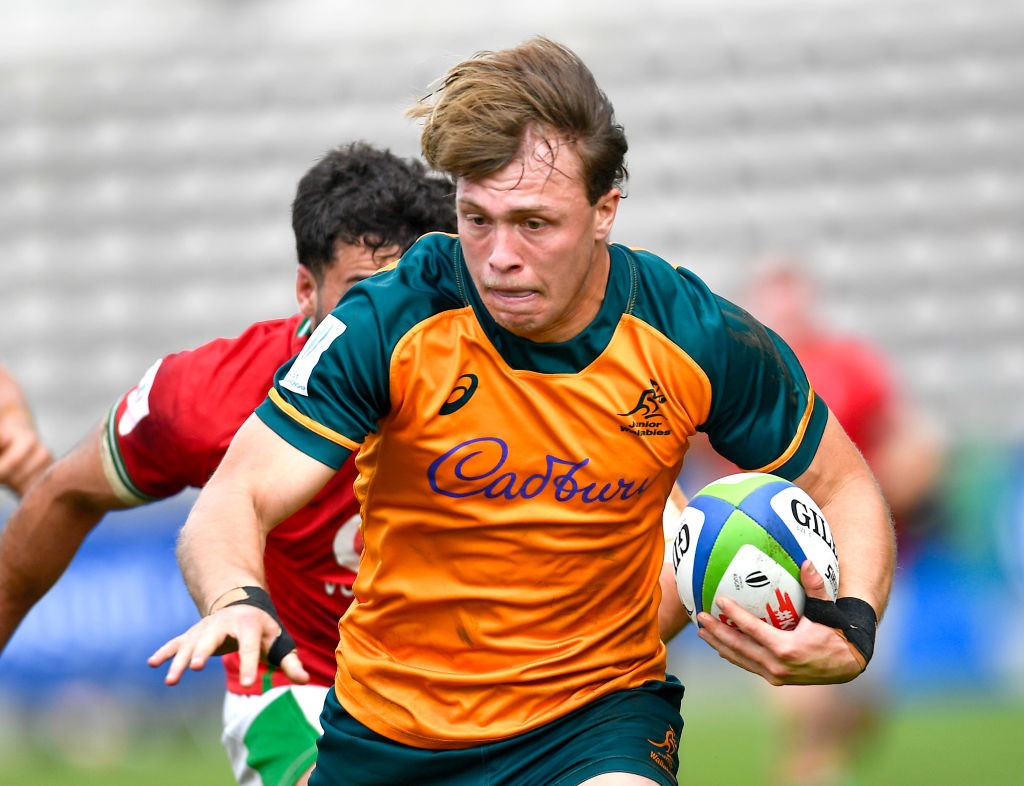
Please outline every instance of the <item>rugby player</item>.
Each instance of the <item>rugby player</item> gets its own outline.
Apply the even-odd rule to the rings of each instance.
[[[165,680],[173,684],[226,643],[239,645],[241,681],[254,680],[259,657],[277,652],[286,673],[302,674],[301,656],[285,649],[264,585],[262,550],[279,519],[314,495],[355,452],[364,546],[352,604],[340,623],[337,681],[325,700],[313,784],[676,784],[682,686],[666,670],[657,612],[664,558],[662,512],[693,433],[705,429],[716,449],[741,466],[793,478],[823,507],[843,558],[840,601],[827,602],[822,577],[804,564],[803,585],[824,611],[787,632],[768,627],[724,597],[718,601],[736,628],[702,613],[700,635],[729,660],[775,683],[840,682],[857,677],[872,652],[875,620],[886,602],[895,551],[886,507],[861,456],[812,389],[789,347],[745,312],[708,291],[698,277],[647,252],[608,242],[625,174],[626,136],[588,69],[571,51],[544,38],[511,49],[481,53],[455,66],[414,112],[425,119],[421,146],[429,164],[455,178],[459,236],[427,234],[392,269],[353,287],[295,360],[283,365],[267,398],[240,428],[213,478],[203,489],[181,533],[178,562],[205,618],[153,654],[151,664],[171,661]]]

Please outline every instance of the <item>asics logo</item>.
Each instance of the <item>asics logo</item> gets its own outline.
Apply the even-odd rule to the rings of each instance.
[[[446,401],[439,410],[438,414],[443,416],[453,413],[465,405],[476,391],[478,384],[478,378],[472,374],[464,374],[456,380],[457,384],[453,388]]]

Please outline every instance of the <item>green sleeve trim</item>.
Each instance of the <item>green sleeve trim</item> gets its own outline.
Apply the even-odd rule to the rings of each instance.
[[[135,506],[155,501],[162,498],[146,494],[132,480],[121,453],[116,431],[116,421],[117,403],[115,403],[108,412],[101,436],[100,454],[104,473],[112,489],[119,500],[129,505]]]

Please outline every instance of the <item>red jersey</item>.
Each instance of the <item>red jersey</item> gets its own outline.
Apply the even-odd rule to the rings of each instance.
[[[119,400],[107,417],[102,453],[107,475],[120,499],[137,505],[173,495],[187,487],[203,487],[218,466],[235,432],[266,396],[278,368],[300,351],[310,334],[308,320],[300,316],[254,324],[236,338],[215,340],[193,350],[167,355],[152,366],[140,382]],[[274,528],[267,538],[264,561],[267,583],[282,623],[296,641],[299,655],[314,684],[333,686],[336,668],[337,621],[350,604],[360,548],[359,507],[353,494],[354,466],[349,460],[309,504]],[[234,652],[223,657],[230,692],[255,694],[289,682],[279,670],[261,666],[261,679],[247,689],[238,682],[238,656]]]
[[[791,344],[813,387],[821,396],[851,439],[863,453],[870,466],[875,457],[873,453],[878,443],[880,429],[885,427],[888,414],[894,404],[895,394],[887,364],[884,358],[864,341],[855,338],[835,336],[820,336],[806,342]]]

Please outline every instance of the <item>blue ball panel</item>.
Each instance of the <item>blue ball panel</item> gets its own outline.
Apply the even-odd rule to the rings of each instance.
[[[705,520],[694,548],[694,569],[691,577],[695,607],[694,615],[703,610],[703,586],[707,567],[711,552],[722,529],[736,508],[730,503],[715,497],[697,494],[690,501],[688,506],[701,510],[705,516]]]
[[[767,484],[755,490],[741,501],[739,508],[756,522],[760,524],[794,561],[798,567],[808,558],[788,526],[778,515],[770,504],[772,497],[790,485],[787,481]]]

